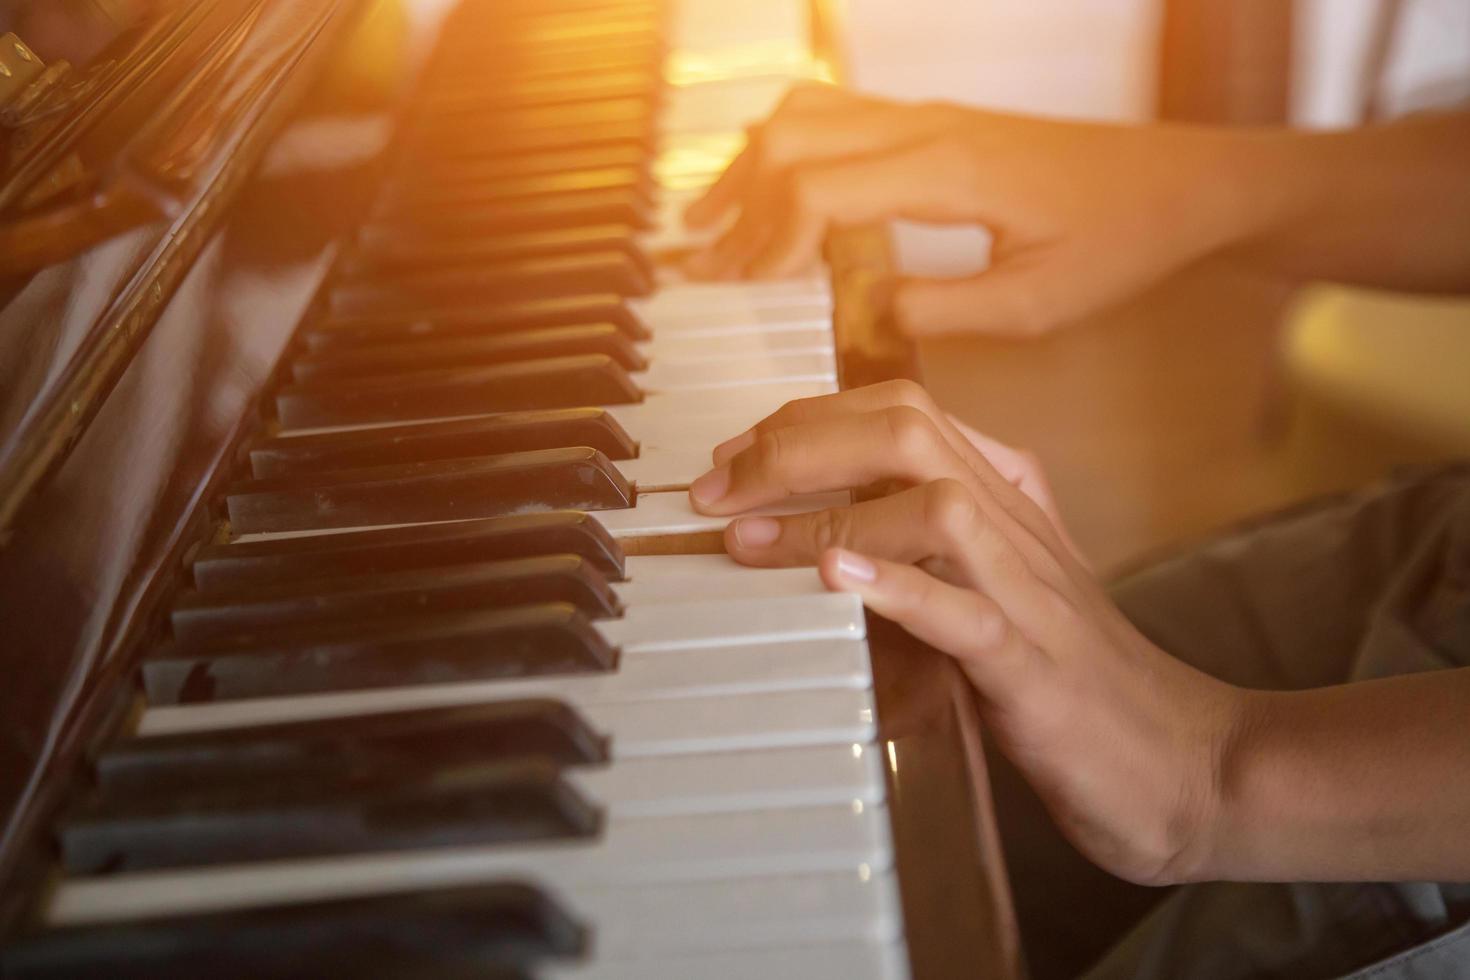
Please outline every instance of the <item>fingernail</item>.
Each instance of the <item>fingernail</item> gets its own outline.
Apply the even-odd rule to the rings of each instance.
[[[871,561],[857,554],[843,550],[838,550],[836,560],[836,569],[840,577],[857,583],[870,584],[876,580],[876,567]]]
[[[713,458],[718,462],[722,462],[726,459],[748,448],[756,442],[756,435],[754,430],[748,430],[717,445],[713,451]]]
[[[729,488],[730,470],[724,466],[715,468],[693,481],[690,486],[690,494],[696,503],[707,506],[715,503],[725,496]]]
[[[780,535],[780,523],[773,518],[757,517],[741,519],[735,522],[734,531],[737,544],[743,548],[759,548],[768,546],[774,543]]]

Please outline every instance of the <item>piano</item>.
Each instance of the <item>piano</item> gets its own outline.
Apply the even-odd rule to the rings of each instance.
[[[221,0],[75,8],[106,36],[74,66],[7,34],[0,46],[4,174],[0,189],[0,868],[0,974],[5,977],[402,976],[601,978],[926,978],[1015,976],[1020,964],[973,703],[956,670],[803,569],[742,569],[720,552],[721,522],[693,513],[685,490],[715,444],[792,399],[913,373],[874,296],[887,256],[881,231],[836,234],[822,272],[790,281],[698,284],[680,275],[679,255],[699,242],[678,218],[793,79],[841,79],[834,8],[785,0],[477,0],[408,4],[355,0]],[[824,494],[783,504],[790,511],[842,502]]]

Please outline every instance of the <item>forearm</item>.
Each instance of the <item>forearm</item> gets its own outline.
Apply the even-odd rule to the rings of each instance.
[[[1392,124],[1336,133],[1262,131],[1222,137],[1218,150],[1221,208],[1235,254],[1292,275],[1398,289],[1453,292],[1470,290],[1470,113],[1409,118]]]
[[[1190,878],[1245,880],[1470,880],[1470,705],[1470,668],[1390,678],[1299,692],[1246,692],[1238,726],[1223,750],[1216,805],[1200,835],[1203,847]]]

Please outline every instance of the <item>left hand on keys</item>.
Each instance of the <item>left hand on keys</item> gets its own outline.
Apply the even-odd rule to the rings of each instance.
[[[1064,834],[1089,858],[1119,876],[1150,884],[1186,880],[1203,872],[1222,763],[1240,719],[1241,692],[1182,664],[1146,639],[1128,622],[1080,560],[1060,527],[1044,480],[1031,458],[964,429],[942,414],[919,385],[896,382],[793,402],[714,450],[715,468],[690,486],[695,507],[704,513],[733,515],[796,494],[893,485],[894,492],[842,508],[782,518],[739,517],[725,531],[726,550],[741,563],[762,566],[817,564],[828,588],[858,593],[868,607],[956,659],[979,693],[984,717],[1000,746],[1037,789]]]

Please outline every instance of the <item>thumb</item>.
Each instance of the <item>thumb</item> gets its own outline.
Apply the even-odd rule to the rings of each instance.
[[[1063,321],[1057,291],[1066,286],[1066,279],[1047,263],[1001,264],[965,279],[904,278],[895,285],[892,307],[899,329],[911,337],[951,334],[979,334],[1020,339],[1041,337],[1060,327]]]

